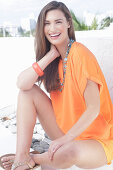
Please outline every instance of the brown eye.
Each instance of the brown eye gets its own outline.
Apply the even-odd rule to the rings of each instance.
[[[55,22],[58,23],[58,24],[63,22],[60,21]]]
[[[49,23],[45,22],[44,25],[49,25]]]

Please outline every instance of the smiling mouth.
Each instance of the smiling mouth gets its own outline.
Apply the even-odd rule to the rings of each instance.
[[[61,33],[57,34],[50,34],[51,39],[52,38],[56,38],[59,37]]]

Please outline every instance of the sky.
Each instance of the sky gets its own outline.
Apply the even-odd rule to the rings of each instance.
[[[39,13],[44,6],[49,2],[52,0],[0,0],[0,25],[2,25],[5,21],[10,22],[15,25],[20,25],[20,22],[22,18],[24,18],[31,17],[29,16],[33,13],[36,19],[38,17]],[[84,10],[95,14],[105,13],[106,11],[113,10],[113,0],[60,0],[60,1],[65,3],[69,9],[73,10],[73,11],[77,17],[82,18]]]

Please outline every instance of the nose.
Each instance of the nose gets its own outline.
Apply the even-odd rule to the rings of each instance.
[[[50,24],[49,30],[52,34],[56,29],[55,24]]]

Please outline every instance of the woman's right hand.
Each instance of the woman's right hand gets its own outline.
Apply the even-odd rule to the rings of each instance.
[[[51,47],[49,52],[47,53],[50,53],[53,58],[55,59],[60,56],[60,54],[56,47],[52,44],[51,43]]]
[[[34,70],[32,66],[30,67],[19,74],[17,81],[17,87],[22,90],[28,90],[32,88],[32,87],[35,83],[38,78],[38,76],[36,72]],[[54,60],[58,57],[60,56],[60,54],[54,45],[51,45],[50,51],[39,61],[38,62],[39,67],[43,70]]]

